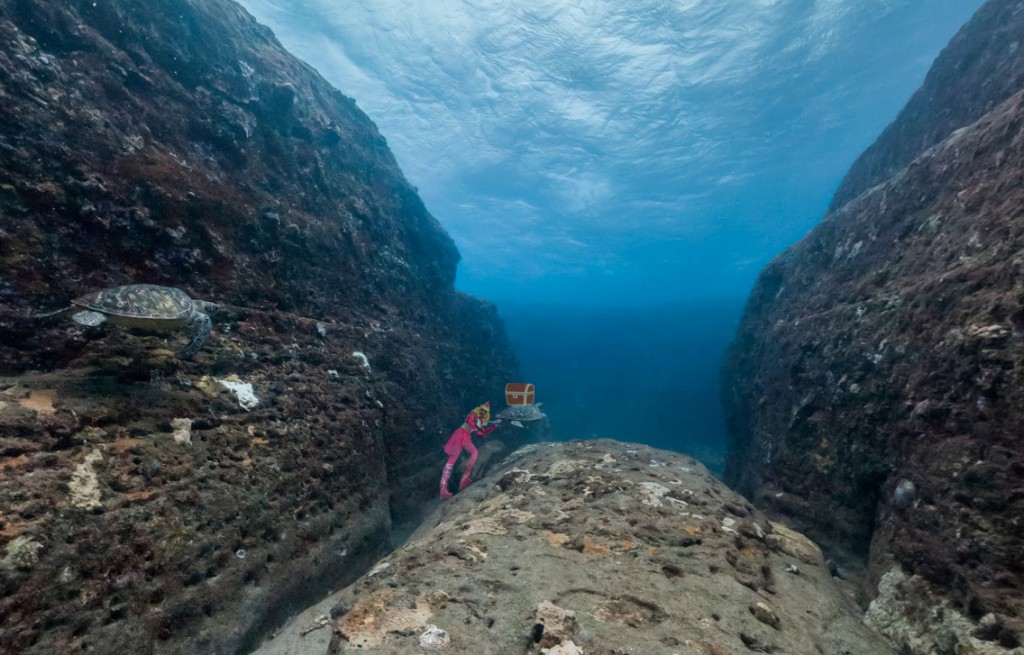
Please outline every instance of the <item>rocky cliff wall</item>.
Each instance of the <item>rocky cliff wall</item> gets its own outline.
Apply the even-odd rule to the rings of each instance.
[[[828,214],[819,226],[766,267],[755,286],[726,365],[724,395],[732,438],[725,476],[732,484],[764,507],[790,517],[834,551],[851,553],[867,563],[863,599],[876,598],[876,617],[912,653],[1019,652],[1024,617],[1024,571],[1018,554],[1024,549],[1024,451],[1020,439],[1024,402],[1024,281],[1024,105],[1019,91],[971,124],[958,128],[891,177]],[[989,3],[978,15],[983,17],[1020,3]],[[982,638],[986,650],[966,650],[972,638]],[[939,70],[930,79],[955,79],[955,71]],[[912,128],[903,124],[886,132],[890,136]],[[977,33],[975,24],[960,34]],[[996,71],[1006,62],[992,61]]]
[[[834,196],[830,210],[835,210],[873,186],[884,182],[906,166],[922,152],[946,138],[954,130],[974,122],[1024,86],[1024,3],[1019,0],[991,0],[984,4],[939,55],[921,87],[877,140],[852,165]]]
[[[241,653],[301,604],[349,581],[391,541],[392,522],[409,519],[437,489],[444,439],[468,409],[484,398],[496,400],[516,365],[493,307],[452,290],[458,253],[401,173],[373,123],[347,98],[294,58],[238,6],[225,0],[128,0],[124,2],[13,0],[0,4],[0,652]],[[221,305],[211,335],[194,359],[174,357],[185,335],[30,319],[32,314],[61,307],[80,294],[111,285],[142,282],[171,285]],[[252,400],[228,387],[252,384]]]

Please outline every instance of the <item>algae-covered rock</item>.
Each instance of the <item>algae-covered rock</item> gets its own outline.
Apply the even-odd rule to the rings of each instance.
[[[438,508],[409,540],[358,580],[313,610],[333,604],[334,627],[330,646],[324,637],[298,652],[308,655],[360,652],[393,655],[419,652],[419,639],[428,625],[444,631],[451,641],[445,652],[464,655],[661,653],[740,654],[750,650],[805,655],[828,653],[894,654],[886,639],[863,623],[860,610],[823,565],[807,564],[810,547],[781,549],[769,541],[776,533],[772,523],[688,456],[608,440],[530,446],[513,453],[501,467]],[[255,655],[282,655],[296,652],[297,640],[287,631],[266,643]],[[724,521],[737,513],[761,530],[726,530]],[[787,541],[805,540],[790,532]],[[799,576],[787,571],[801,566]]]
[[[456,247],[408,183],[375,125],[351,100],[282,48],[273,35],[231,0],[125,0],[116,2],[0,1],[0,552],[9,552],[15,574],[0,576],[0,652],[39,655],[70,652],[174,654],[245,652],[315,595],[341,588],[391,545],[393,524],[412,521],[436,493],[444,440],[473,405],[499,399],[504,382],[515,378],[512,353],[494,307],[455,291]],[[221,306],[204,346],[188,361],[172,354],[181,336],[39,318],[92,291],[142,283],[172,287]]]
[[[1022,285],[1024,234],[1019,209],[1024,203],[1024,48],[1020,47],[1024,18],[1019,0],[988,0],[939,56],[923,85],[897,119],[851,169],[828,215],[804,238],[767,265],[753,289],[723,372],[723,393],[731,439],[725,479],[763,509],[786,519],[822,544],[836,563],[861,572],[859,596],[864,605],[880,593],[881,579],[895,564],[925,581],[980,633],[988,633],[978,622],[990,613],[1000,621],[1004,642],[1024,641],[1024,574],[1017,554],[1024,551],[1021,426],[1024,414],[1024,322]],[[918,594],[899,605],[910,623],[933,612],[928,595]],[[917,630],[928,634],[930,622],[922,620]],[[930,653],[911,644],[908,653]]]
[[[21,535],[8,543],[5,556],[0,561],[0,569],[8,573],[28,572],[32,570],[39,560],[39,551],[43,548],[43,544],[27,536]]]

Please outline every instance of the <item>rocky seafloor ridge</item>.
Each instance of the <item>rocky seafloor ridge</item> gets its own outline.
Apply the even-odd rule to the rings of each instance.
[[[299,615],[255,653],[259,655],[323,655],[356,652],[402,654],[436,651],[472,655],[737,655],[754,652],[800,655],[884,655],[896,652],[879,633],[864,625],[847,583],[832,576],[818,547],[805,537],[771,521],[713,477],[690,456],[605,439],[530,445],[518,449],[501,466],[437,509],[405,544],[385,557],[351,585]]]

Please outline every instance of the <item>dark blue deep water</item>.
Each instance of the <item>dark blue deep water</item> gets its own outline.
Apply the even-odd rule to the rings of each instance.
[[[737,298],[635,308],[591,308],[560,305],[500,305],[499,310],[518,356],[524,380],[537,386],[537,402],[542,402],[551,422],[553,440],[602,437],[639,442],[696,456],[715,472],[720,472],[727,438],[719,395],[719,372],[725,349],[734,334],[744,300]]]

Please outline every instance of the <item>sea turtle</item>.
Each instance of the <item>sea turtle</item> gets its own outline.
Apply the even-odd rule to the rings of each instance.
[[[534,404],[519,406],[513,405],[505,408],[495,416],[495,423],[499,420],[504,421],[508,421],[513,425],[524,428],[523,423],[530,423],[546,419],[548,417],[539,409],[543,403]]]
[[[71,301],[71,306],[39,317],[43,318],[61,315],[71,315],[72,320],[85,326],[95,326],[107,321],[115,325],[156,330],[169,330],[189,326],[189,343],[179,351],[179,357],[188,358],[195,354],[211,331],[211,320],[208,314],[217,310],[216,304],[193,299],[177,288],[157,285],[136,284],[109,288],[84,295]]]

